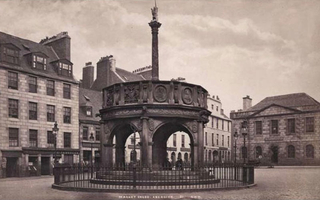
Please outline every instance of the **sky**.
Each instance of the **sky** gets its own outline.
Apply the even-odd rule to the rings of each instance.
[[[162,25],[159,30],[159,75],[161,80],[168,80],[179,77],[184,77],[187,82],[200,85],[207,89],[211,95],[219,96],[226,114],[242,108],[242,98],[249,94],[254,105],[266,97],[285,94],[303,92],[320,101],[320,0],[314,0],[197,0],[157,0],[159,21]],[[148,24],[152,20],[151,9],[154,5],[154,1],[150,0],[59,0],[0,0],[0,31],[23,38],[38,42],[46,36],[50,37],[66,30],[71,38],[71,60],[74,65],[74,75],[79,80],[82,76],[82,69],[86,62],[92,62],[95,66],[100,58],[112,54],[116,59],[117,67],[130,71],[146,66],[151,65],[151,29]]]

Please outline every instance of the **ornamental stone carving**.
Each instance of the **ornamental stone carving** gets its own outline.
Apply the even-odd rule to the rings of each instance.
[[[192,96],[192,92],[191,88],[185,88],[182,92],[182,99],[184,103],[188,105],[192,103],[193,101]]]
[[[139,85],[137,84],[131,84],[124,86],[124,97],[125,103],[137,103],[139,98]]]
[[[152,131],[155,129],[155,125],[153,119],[149,119],[148,122],[149,130]]]
[[[161,85],[159,86],[157,86],[154,91],[154,98],[156,101],[162,103],[160,102],[164,102],[166,101],[168,96],[166,87]]]
[[[185,123],[188,127],[190,131],[191,129],[192,133],[196,133],[198,130],[198,124],[196,120],[188,122]]]
[[[107,106],[112,106],[113,102],[113,92],[114,94],[113,88],[109,88],[107,91],[106,96],[106,102]]]

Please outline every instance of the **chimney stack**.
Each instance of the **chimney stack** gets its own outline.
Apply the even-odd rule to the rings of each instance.
[[[246,97],[243,97],[243,111],[245,111],[252,107],[252,100],[248,94]]]
[[[71,39],[68,35],[68,32],[62,32],[58,34],[49,38],[47,36],[46,38],[41,40],[40,43],[41,44],[45,45],[50,46],[52,47],[59,57],[61,59],[66,59],[69,61],[71,61],[71,47],[70,42],[71,44]]]
[[[82,87],[88,89],[90,89],[92,84],[93,84],[94,78],[94,65],[93,67],[92,62],[87,62],[83,68],[82,79]]]

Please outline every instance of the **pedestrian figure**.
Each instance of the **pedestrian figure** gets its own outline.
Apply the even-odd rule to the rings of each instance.
[[[176,166],[177,170],[183,170],[183,163],[181,158],[177,160],[179,161],[176,162]]]

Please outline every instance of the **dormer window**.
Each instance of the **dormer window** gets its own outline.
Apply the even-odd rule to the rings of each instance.
[[[86,107],[86,115],[91,117],[92,115],[92,107]]]
[[[44,70],[48,69],[47,68],[47,59],[41,56],[35,55],[33,55],[33,68]]]
[[[9,63],[19,65],[19,52],[18,48],[12,45],[12,49],[11,47],[4,46],[3,49],[3,53],[2,51],[3,58],[2,60]]]
[[[59,70],[61,75],[66,76],[72,76],[72,65],[67,64],[63,63],[60,62],[59,65]]]

